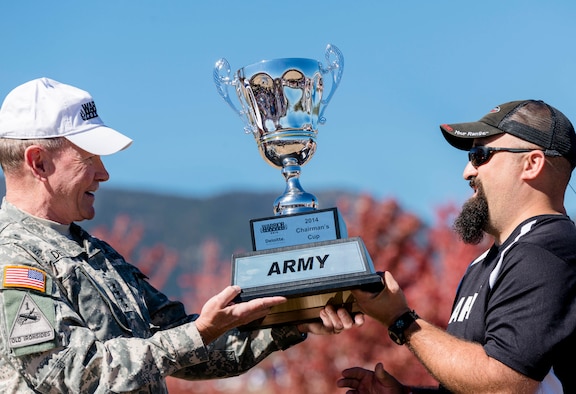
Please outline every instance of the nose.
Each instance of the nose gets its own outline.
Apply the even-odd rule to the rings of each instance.
[[[468,162],[464,169],[463,173],[463,177],[465,180],[469,180],[475,177],[476,177],[478,172],[476,167],[473,166],[471,162]]]
[[[109,173],[108,173],[100,156],[97,156],[95,179],[100,182],[104,182],[110,179]]]

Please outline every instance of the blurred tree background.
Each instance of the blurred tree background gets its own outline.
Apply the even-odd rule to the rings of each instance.
[[[446,327],[456,287],[468,264],[488,247],[489,239],[477,246],[464,245],[452,231],[451,225],[460,208],[450,205],[437,208],[434,223],[429,225],[416,215],[406,211],[393,199],[377,201],[366,194],[353,198],[342,198],[337,205],[347,225],[349,236],[360,236],[365,243],[377,271],[390,270],[403,289],[411,307],[428,321],[440,327]],[[406,385],[435,385],[436,383],[408,350],[393,343],[388,337],[386,328],[368,317],[364,326],[347,331],[335,336],[309,336],[305,342],[282,352],[277,352],[244,375],[226,379],[190,382],[172,378],[168,380],[170,393],[234,394],[238,393],[277,394],[292,393],[315,394],[346,392],[335,385],[343,369],[355,366],[373,369],[377,362],[382,361],[386,369]],[[178,253],[160,244],[147,248],[140,245],[145,229],[143,225],[134,222],[127,215],[119,215],[110,229],[100,226],[93,230],[94,235],[107,241],[151,278],[151,284],[163,290],[179,259]],[[181,297],[189,313],[198,312],[206,301],[230,283],[231,266],[229,257],[221,254],[221,240],[211,238],[203,242],[199,269],[178,275],[177,282]],[[139,246],[141,253],[134,253]]]

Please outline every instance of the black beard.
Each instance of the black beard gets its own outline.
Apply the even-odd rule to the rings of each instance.
[[[489,217],[488,204],[481,184],[477,182],[476,183],[478,187],[476,196],[465,202],[460,213],[456,219],[453,226],[454,231],[458,234],[464,243],[476,245],[480,243],[483,239],[485,230],[488,225]],[[471,181],[471,185],[474,185],[474,181]]]

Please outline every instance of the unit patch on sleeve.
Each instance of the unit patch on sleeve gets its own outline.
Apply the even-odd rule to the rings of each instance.
[[[12,349],[40,343],[50,341],[55,337],[54,329],[42,311],[29,294],[25,294],[16,315],[10,332],[9,345]]]
[[[46,291],[46,273],[39,269],[26,266],[7,266],[4,268],[3,285],[4,288],[14,287],[19,288],[26,288],[44,292]]]

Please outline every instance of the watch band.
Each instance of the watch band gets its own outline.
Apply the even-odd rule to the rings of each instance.
[[[403,345],[406,343],[405,330],[420,317],[413,310],[404,313],[400,317],[395,320],[393,324],[389,326],[388,331],[390,337],[393,341],[399,345]]]

